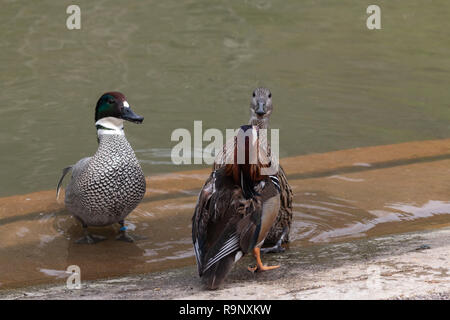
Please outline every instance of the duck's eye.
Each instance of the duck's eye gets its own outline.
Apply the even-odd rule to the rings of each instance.
[[[109,99],[108,102],[109,104],[113,104],[114,102],[114,100],[113,99]]]
[[[268,98],[271,98],[273,96],[271,95],[273,94],[269,93]]]
[[[253,97],[256,97],[256,95],[254,91],[253,93]]]

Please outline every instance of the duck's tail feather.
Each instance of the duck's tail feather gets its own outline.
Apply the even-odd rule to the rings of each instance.
[[[62,172],[62,175],[58,183],[57,187],[56,200],[58,200],[60,192],[61,185],[63,180],[67,173],[71,170],[73,166],[69,166],[69,167],[64,168]]]
[[[230,254],[222,259],[216,263],[206,271],[203,273],[202,277],[207,288],[213,290],[217,289],[223,282],[228,274],[231,270],[235,260],[235,256],[236,252]]]

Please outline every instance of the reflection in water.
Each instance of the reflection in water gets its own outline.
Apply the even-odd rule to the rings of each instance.
[[[67,278],[69,273],[68,274],[65,270],[61,270],[45,269],[43,268],[38,270],[48,276],[58,278]]]
[[[170,166],[172,165],[171,156],[171,149],[169,148],[151,148],[147,149],[142,149],[134,150],[136,154],[136,156],[140,159],[140,163],[154,165],[166,165]]]
[[[450,211],[450,202],[440,201],[435,201],[431,200],[422,206],[419,206],[411,204],[404,204],[398,203],[387,205],[388,208],[399,210],[400,212],[404,212],[409,215],[405,217],[402,217],[402,219],[407,220],[413,220],[419,218],[432,217],[430,216],[441,214],[448,214]]]
[[[365,180],[363,179],[359,179],[351,178],[339,175],[333,175],[328,177],[330,179],[339,179],[347,181],[356,182],[361,182]]]
[[[337,238],[345,238],[350,235],[355,236],[363,231],[358,228],[351,228],[345,227],[351,224],[366,226],[361,221],[369,218],[370,214],[355,206],[355,202],[330,197],[322,191],[318,190],[313,191],[309,191],[295,197],[294,210],[294,227],[295,233],[291,232],[292,240],[297,240],[304,244],[311,242],[327,242]]]
[[[450,202],[446,201],[435,201],[431,200],[421,206],[408,204],[386,204],[385,208],[395,209],[395,211],[379,210],[364,211],[363,209],[355,207],[352,203],[347,203],[341,198],[338,203],[332,203],[333,199],[317,201],[317,198],[324,199],[324,195],[320,195],[316,192],[314,193],[307,193],[302,199],[302,203],[294,203],[295,212],[294,229],[296,233],[291,235],[293,240],[298,240],[317,243],[367,236],[368,231],[373,229],[382,224],[387,224],[391,223],[392,232],[398,232],[395,228],[396,224],[392,222],[415,221],[422,218],[433,217],[437,215],[450,215]],[[341,208],[337,211],[335,207]]]
[[[359,163],[353,163],[353,166],[358,166],[367,167],[371,167],[371,164],[367,163],[363,163],[357,162]]]

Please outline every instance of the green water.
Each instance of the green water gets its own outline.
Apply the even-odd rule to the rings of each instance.
[[[97,99],[105,91],[118,90],[124,93],[134,110],[145,117],[144,125],[126,124],[126,134],[141,161],[146,175],[193,168],[193,166],[175,166],[170,163],[170,150],[176,143],[170,141],[171,132],[177,128],[193,129],[193,120],[203,120],[203,128],[233,128],[247,122],[250,97],[254,87],[264,85],[272,89],[275,108],[270,127],[280,128],[280,157],[373,145],[450,137],[450,2],[418,0],[380,1],[382,30],[367,30],[366,25],[366,9],[369,4],[363,1],[326,0],[168,1],[75,1],[81,8],[81,30],[68,30],[66,9],[73,1],[0,1],[0,153],[0,196],[26,193],[55,187],[62,168],[94,152],[97,146],[93,110]]]

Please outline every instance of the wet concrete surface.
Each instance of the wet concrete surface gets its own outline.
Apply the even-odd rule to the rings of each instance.
[[[92,281],[82,281],[82,288],[78,290],[68,290],[64,284],[33,287],[0,292],[0,299],[216,299],[220,300],[233,299],[394,299],[449,299],[450,295],[450,228],[437,230],[409,233],[350,241],[351,242],[311,246],[304,248],[296,247],[283,254],[265,255],[264,259],[268,264],[281,263],[281,267],[275,270],[253,274],[246,270],[247,264],[252,263],[252,257],[245,257],[233,269],[223,287],[216,291],[205,290],[199,280],[194,266],[141,275]],[[426,243],[427,249],[421,249]]]
[[[412,142],[393,145],[345,150],[282,159],[282,163],[294,191],[294,220],[291,235],[292,242],[286,256],[300,248],[304,252],[321,245],[413,231],[446,227],[450,225],[450,139],[445,140]],[[92,246],[75,244],[74,240],[81,235],[81,228],[63,207],[63,194],[57,203],[54,190],[0,198],[0,290],[49,283],[61,283],[65,277],[64,272],[69,265],[80,265],[85,280],[141,274],[191,266],[195,264],[191,240],[191,218],[199,190],[209,173],[209,169],[203,169],[148,177],[148,189],[143,202],[129,217],[127,223],[131,232],[146,238],[132,244],[119,242],[114,240],[118,227],[93,228],[93,232],[106,236],[108,240]],[[315,264],[319,265],[323,262],[318,255]]]

